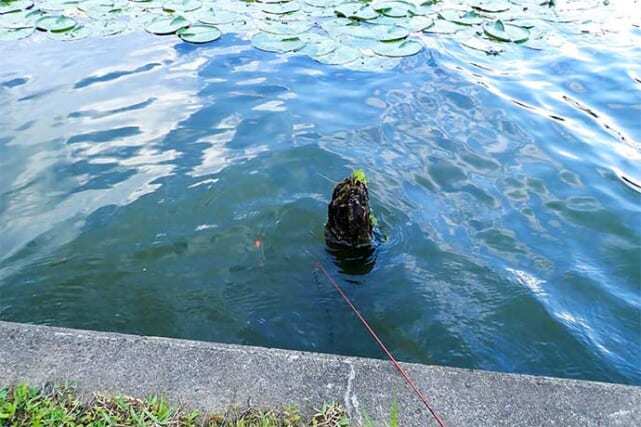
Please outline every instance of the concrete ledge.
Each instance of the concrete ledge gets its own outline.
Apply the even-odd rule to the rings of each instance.
[[[159,393],[175,403],[210,411],[222,409],[230,405],[271,405],[296,404],[305,414],[324,401],[341,401],[356,422],[365,414],[376,421],[376,425],[385,425],[395,395],[401,412],[401,426],[422,426],[434,424],[415,396],[386,361],[223,344],[95,332],[0,322],[0,385],[27,382],[36,385],[48,382],[73,382],[82,394],[94,392],[123,393],[138,397]],[[404,364],[449,426],[510,425],[641,425],[641,388],[612,384],[507,374],[411,364]]]

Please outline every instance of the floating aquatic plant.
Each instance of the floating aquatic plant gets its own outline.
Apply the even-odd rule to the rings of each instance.
[[[83,25],[75,25],[72,29],[63,31],[51,31],[47,34],[49,38],[57,40],[62,40],[66,41],[77,40],[82,39],[87,37],[91,34],[91,30],[87,27]]]
[[[347,18],[358,20],[371,20],[376,18],[379,16],[378,12],[368,5],[361,2],[348,2],[339,5],[334,8],[334,12],[335,12],[337,16]]]
[[[197,24],[177,30],[177,35],[184,41],[196,44],[206,43],[217,40],[223,34],[216,27],[209,25],[201,24]]]
[[[13,41],[22,39],[30,36],[34,32],[35,28],[33,27],[28,27],[24,28],[4,28],[0,29],[0,41]]]
[[[279,53],[293,52],[302,49],[306,43],[296,36],[288,36],[261,32],[256,34],[251,40],[254,47],[260,50]]]
[[[44,31],[50,39],[70,41],[92,36],[110,36],[129,31],[145,30],[151,34],[174,35],[184,42],[199,44],[213,42],[227,32],[234,32],[250,39],[256,48],[271,52],[305,54],[324,64],[345,65],[357,69],[388,69],[398,64],[393,58],[415,55],[423,50],[425,37],[420,34],[454,38],[467,48],[495,55],[503,51],[511,44],[518,43],[529,49],[545,49],[549,44],[550,24],[575,23],[581,25],[590,6],[588,0],[576,0],[574,9],[568,5],[564,9],[536,0],[375,0],[371,1],[341,0],[0,0],[0,42],[14,42]]]
[[[57,32],[63,32],[74,29],[77,25],[76,21],[72,18],[64,15],[48,15],[50,16],[45,16],[39,19],[35,22],[35,27],[40,30],[44,31]]]
[[[402,57],[415,55],[423,49],[423,45],[419,42],[414,40],[400,40],[402,41],[385,42],[381,42],[373,48],[374,52],[381,56],[392,57]]]
[[[474,1],[471,6],[475,9],[483,12],[494,13],[509,11],[512,5],[507,1],[501,0],[490,0],[488,1],[484,0],[479,1]]]
[[[188,20],[181,16],[175,17],[159,17],[151,21],[145,28],[148,32],[159,35],[167,35],[172,34],[183,28],[189,27],[190,23]]]
[[[508,24],[504,24],[500,19],[492,23],[485,23],[483,27],[485,33],[491,37],[500,41],[520,43],[527,41],[529,37],[529,33],[527,29],[513,25]]]
[[[480,15],[473,11],[462,12],[457,10],[445,10],[440,12],[439,13],[439,17],[448,21],[458,24],[462,25],[471,26],[482,24],[485,20]]]
[[[33,2],[30,0],[20,0],[8,1],[2,0],[4,1],[0,1],[0,14],[10,13],[28,9],[33,6]]]

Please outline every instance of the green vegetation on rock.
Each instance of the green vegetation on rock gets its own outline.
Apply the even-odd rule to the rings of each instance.
[[[352,179],[357,182],[367,185],[368,181],[365,173],[363,169],[357,169],[352,172]]]

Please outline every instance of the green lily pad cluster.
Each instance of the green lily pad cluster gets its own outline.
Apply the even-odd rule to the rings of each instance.
[[[498,54],[511,44],[521,44],[534,49],[544,48],[547,33],[560,22],[585,20],[585,16],[570,19],[573,13],[561,15],[550,3],[538,0],[218,0],[0,0],[0,41],[14,41],[42,32],[50,38],[69,41],[91,36],[107,37],[125,32],[144,30],[155,35],[173,35],[188,43],[198,44],[213,42],[226,33],[235,33],[250,39],[253,46],[264,51],[307,55],[321,63],[369,69],[391,68],[397,64],[398,58],[416,55],[422,51],[429,36],[456,38],[462,46],[492,54]],[[591,0],[576,0],[583,5]]]

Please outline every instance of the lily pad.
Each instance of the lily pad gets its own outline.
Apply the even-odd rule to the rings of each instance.
[[[422,5],[417,6],[413,12],[412,13],[413,15],[430,16],[437,14],[435,13],[440,9],[434,8],[432,6],[432,4],[427,4],[423,3]]]
[[[304,0],[306,4],[307,4],[314,7],[321,8],[328,8],[333,7],[341,2],[341,0]]]
[[[524,28],[528,29],[528,30],[533,28],[537,26],[537,24],[534,20],[524,19],[515,19],[510,21],[510,24],[518,26]]]
[[[481,51],[489,55],[496,55],[503,52],[503,49],[495,43],[489,41],[478,37],[471,37],[461,42],[462,45],[475,50]]]
[[[508,24],[504,24],[501,20],[496,20],[498,21],[486,23],[483,27],[485,34],[500,41],[520,43],[528,40],[529,36],[529,32],[527,29]]]
[[[417,32],[426,30],[434,25],[434,19],[424,16],[414,16],[408,20],[400,25],[407,29],[411,32]]]
[[[232,12],[241,13],[250,13],[254,12],[262,5],[252,2],[248,2],[240,0],[215,0],[215,4],[208,0],[207,7],[215,7],[224,10]]]
[[[255,27],[253,25],[250,27],[248,23],[244,21],[238,21],[227,24],[222,24],[216,25],[223,34],[228,33],[244,33],[255,30]]]
[[[261,9],[264,12],[270,14],[275,14],[279,15],[292,13],[300,10],[300,5],[295,2],[290,2],[286,3],[274,3],[264,4]]]
[[[422,31],[426,33],[441,34],[453,34],[459,31],[463,28],[459,25],[453,23],[442,19],[438,19],[434,21],[434,25]]]
[[[35,27],[31,27],[15,28],[0,28],[0,41],[13,41],[22,39],[30,36],[35,31]]]
[[[320,27],[324,29],[327,27],[341,27],[352,24],[355,25],[360,25],[360,23],[355,23],[352,21],[346,18],[335,17],[334,19],[329,19],[321,20],[319,23]]]
[[[439,12],[440,17],[446,20],[460,25],[464,25],[471,26],[480,24],[484,22],[484,19],[476,13],[472,11],[462,13],[456,10],[444,10]]]
[[[510,5],[507,1],[499,0],[490,0],[488,1],[478,1],[472,4],[473,8],[484,12],[495,13],[504,12],[510,9]]]
[[[371,24],[384,25],[395,25],[404,26],[405,23],[408,22],[408,18],[396,18],[390,17],[383,15],[379,15],[376,19],[366,21]]]
[[[384,1],[375,4],[372,6],[374,10],[386,16],[395,17],[404,17],[413,15],[416,10],[416,6],[412,3],[401,1]]]
[[[219,29],[211,25],[198,24],[179,29],[176,33],[181,40],[190,43],[198,44],[207,43],[219,39],[222,35]]]
[[[39,10],[23,10],[23,11],[8,13],[0,16],[0,27],[4,28],[13,29],[19,29],[33,27],[38,19],[46,15],[46,13]]]
[[[198,14],[197,19],[203,23],[212,25],[227,24],[244,20],[244,16],[238,13],[221,10],[217,10],[212,8],[204,11]]]
[[[423,48],[423,44],[414,40],[400,40],[402,41],[388,42],[381,42],[374,47],[374,52],[379,55],[389,57],[402,57],[411,56],[419,53]]]
[[[17,12],[31,8],[35,4],[30,0],[16,0],[12,1],[0,1],[0,15],[10,13]]]
[[[338,19],[321,22],[320,26],[324,30],[333,38],[339,38],[344,35],[351,35],[357,37],[371,37],[371,32],[368,26],[359,24],[350,25],[350,21],[347,19],[340,18]],[[342,21],[348,21],[346,23]]]
[[[371,30],[375,38],[380,41],[393,41],[402,39],[406,38],[409,34],[408,29],[398,26],[394,26],[374,25]]]
[[[35,25],[39,30],[51,32],[61,32],[70,30],[76,26],[77,22],[73,18],[63,15],[49,15],[41,18],[36,21]]]
[[[305,42],[295,36],[284,36],[260,32],[252,37],[251,42],[254,47],[260,50],[271,52],[282,53],[298,51],[305,46]]]
[[[358,49],[362,51],[371,50],[379,41],[373,38],[367,38],[357,37],[346,35],[342,35],[338,40],[340,44],[344,45]]]
[[[273,21],[262,21],[259,25],[259,29],[267,33],[287,35],[296,35],[304,33],[308,31],[312,28],[313,24],[309,22],[303,21],[293,21],[289,22]]]
[[[141,1],[129,0],[134,7],[136,7],[146,11],[148,10],[152,10],[163,9],[165,2],[166,1],[160,0],[149,0]]]
[[[112,19],[105,20],[95,21],[88,25],[90,27],[92,34],[104,37],[113,36],[124,32],[127,28],[126,22]]]
[[[360,2],[347,2],[339,5],[335,7],[334,11],[337,16],[341,17],[364,20],[369,20],[377,18],[379,15],[373,8]]]
[[[125,22],[127,22],[129,28],[134,31],[145,28],[156,20],[163,18],[167,18],[167,15],[162,15],[150,13],[141,13],[139,14],[134,14],[129,16],[129,20]]]
[[[123,5],[112,2],[114,1],[102,0],[98,0],[96,1],[90,1],[84,2],[78,5],[78,9],[82,10],[88,16],[97,20],[105,19],[110,16],[113,17],[123,13],[124,9]]]
[[[336,40],[314,33],[309,33],[299,36],[306,43],[304,47],[296,53],[307,55],[311,57],[328,55],[337,49],[341,45]]]
[[[91,32],[89,28],[83,25],[78,25],[73,28],[69,30],[64,31],[56,32],[51,31],[47,33],[48,37],[52,39],[64,41],[71,41],[83,39],[89,36]]]
[[[163,10],[168,12],[179,13],[184,13],[193,11],[201,8],[202,4],[201,0],[169,0],[163,4]]]
[[[347,64],[353,62],[357,60],[361,57],[359,50],[348,46],[340,46],[330,53],[325,55],[321,55],[313,56],[313,59],[321,63],[331,65],[340,65]]]
[[[405,38],[409,35],[409,30],[406,28],[394,25],[373,25],[364,24],[360,25],[338,25],[326,27],[323,27],[330,35],[336,38],[343,36],[384,41],[388,41],[399,40]]]
[[[144,28],[147,32],[159,35],[167,35],[175,33],[179,29],[186,27],[190,24],[188,20],[181,16],[175,17],[160,17],[155,19]]]
[[[46,0],[38,3],[38,7],[43,10],[47,11],[60,12],[65,10],[70,7],[77,6],[80,0]]]

